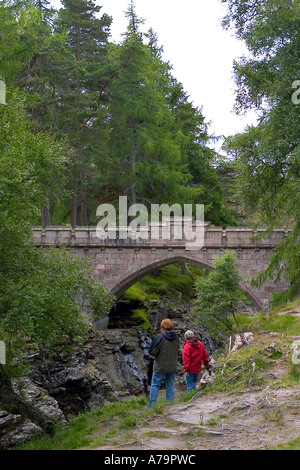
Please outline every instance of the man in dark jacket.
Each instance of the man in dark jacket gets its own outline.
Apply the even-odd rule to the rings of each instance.
[[[174,386],[177,369],[179,345],[179,339],[174,330],[173,329],[173,323],[168,319],[164,319],[161,323],[161,332],[152,342],[148,353],[154,357],[153,372],[148,407],[152,407],[156,404],[160,388],[164,379],[166,384],[166,400],[170,401],[174,401]]]
[[[205,348],[201,342],[195,338],[194,334],[190,329],[184,334],[185,342],[182,354],[183,360],[183,364],[185,375],[185,379],[187,387],[187,392],[189,392],[196,389],[196,383],[198,376],[201,371],[202,365],[203,364],[209,368],[209,357],[207,352]]]

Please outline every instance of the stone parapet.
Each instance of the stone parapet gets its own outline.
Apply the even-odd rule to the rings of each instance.
[[[101,239],[96,227],[77,227],[73,229],[70,227],[48,227],[44,229],[40,227],[33,228],[33,235],[36,246],[42,246],[48,245],[57,246],[82,247],[102,247],[109,246],[132,247],[132,246],[145,248],[150,247],[181,247],[185,246],[187,242],[184,236],[177,238],[178,234],[173,224],[161,224],[155,227],[155,232],[153,237],[152,227],[149,223],[149,227],[140,234],[133,231],[125,233],[123,229],[118,229],[113,234],[113,229],[110,231],[112,239],[107,238]],[[246,247],[269,248],[275,247],[279,242],[283,241],[288,231],[281,229],[275,229],[269,236],[265,235],[265,228],[254,229],[253,227],[228,227],[224,229],[207,224],[204,227],[204,247],[215,247],[230,248],[234,249]],[[166,236],[164,232],[170,230],[170,235]],[[190,228],[195,232],[196,226],[194,225]]]

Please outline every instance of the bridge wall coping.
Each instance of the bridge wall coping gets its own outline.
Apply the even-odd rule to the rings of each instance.
[[[145,239],[135,238],[136,235],[134,231],[130,231],[127,238],[122,239],[122,229],[117,228],[117,239],[100,239],[97,235],[97,227],[77,227],[73,229],[67,226],[34,227],[32,231],[36,246],[45,246],[49,245],[60,246],[93,247],[108,247],[117,246],[143,248],[159,247],[168,245],[170,247],[185,247],[186,241],[181,239],[177,240],[174,234],[174,225],[170,224],[170,238],[163,238],[163,231],[166,227],[166,224],[159,224],[160,238],[156,239],[151,239],[151,223],[144,233]],[[261,227],[256,228],[243,226],[236,226],[224,228],[211,225],[206,223],[204,229],[204,247],[242,248],[250,247],[255,248],[270,248],[274,247],[288,235],[289,231],[281,228],[277,228],[269,235],[264,236],[265,228]],[[195,225],[191,226],[196,229]],[[258,238],[252,239],[257,236]]]

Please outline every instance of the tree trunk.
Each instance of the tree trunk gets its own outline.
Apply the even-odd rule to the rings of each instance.
[[[71,225],[73,229],[77,227],[77,222],[79,219],[77,215],[78,213],[78,208],[77,203],[78,195],[77,172],[75,169],[73,178],[74,180],[74,184],[72,192],[71,207]],[[76,52],[76,62],[79,63],[81,62],[81,30],[79,25],[76,30],[77,39]],[[80,112],[81,108],[80,99],[81,91],[81,87],[80,78],[78,75],[76,78],[76,90],[78,97],[77,107],[77,111]],[[77,126],[76,133],[80,132],[79,127],[79,118],[76,125]],[[78,162],[78,156],[76,159],[76,152],[75,154],[75,167]]]
[[[42,208],[42,212],[41,216],[42,220],[42,225],[44,228],[51,225],[50,211],[49,206],[49,200],[48,193],[45,193],[44,197],[45,201],[45,203],[43,207]]]
[[[76,228],[77,224],[77,182],[74,182],[73,191],[72,189],[71,208],[71,225],[73,229]]]
[[[241,333],[241,329],[236,317],[236,316],[234,312],[232,312],[233,317],[239,332],[240,333]]]
[[[185,261],[181,261],[181,272],[183,275],[187,275],[188,273],[188,271],[187,266]]]
[[[18,395],[14,391],[12,387],[10,379],[5,372],[4,366],[0,364],[0,407],[8,412],[12,414],[17,414],[27,418],[43,430],[49,434],[51,434],[54,432],[55,422],[29,403],[25,401]]]
[[[87,196],[85,187],[83,187],[80,192],[80,199],[81,219],[81,225],[84,226],[88,226],[88,219],[87,200]],[[81,181],[84,186],[86,182],[86,176],[84,170],[82,170],[81,173]]]
[[[133,122],[132,124],[132,120],[130,117],[129,122],[132,138],[131,161],[132,171],[133,181],[132,185],[130,189],[131,195],[131,201],[132,205],[137,203],[136,184],[136,171],[137,153],[135,136]]]

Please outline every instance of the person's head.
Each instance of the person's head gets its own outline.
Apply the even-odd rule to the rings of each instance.
[[[186,331],[184,335],[184,339],[187,340],[194,338],[195,336],[193,332],[194,331],[189,330],[187,331]]]
[[[161,331],[169,331],[173,329],[173,324],[171,320],[169,319],[164,319],[163,321],[162,319],[161,326]]]

